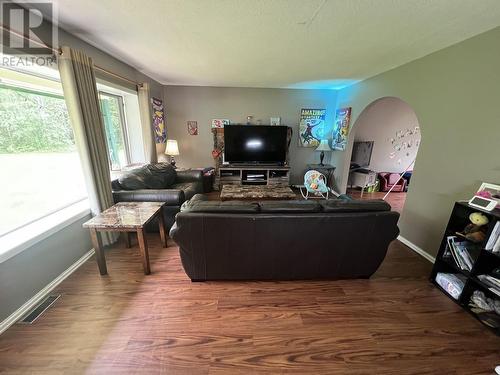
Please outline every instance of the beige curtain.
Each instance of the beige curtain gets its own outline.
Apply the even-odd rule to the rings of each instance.
[[[146,162],[155,163],[157,162],[157,157],[156,146],[154,138],[151,97],[150,92],[150,87],[148,83],[143,83],[138,86],[138,99],[139,103],[142,132],[144,147],[144,151]]]
[[[106,142],[104,124],[101,114],[95,76],[92,59],[87,56],[82,52],[66,47],[62,47],[62,54],[58,60],[58,66],[67,107],[75,137],[75,141],[80,157],[88,191],[91,210],[94,216],[113,205],[109,167],[109,159]],[[101,237],[104,245],[112,244],[118,237],[112,233],[102,232]]]

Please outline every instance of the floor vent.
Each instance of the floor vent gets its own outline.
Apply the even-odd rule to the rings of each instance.
[[[18,320],[18,324],[33,324],[51,305],[61,296],[59,295],[50,295],[47,297],[36,307],[23,318],[19,321]]]

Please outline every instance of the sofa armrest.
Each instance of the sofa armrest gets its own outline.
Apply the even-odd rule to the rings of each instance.
[[[203,183],[203,172],[200,170],[188,169],[190,170],[178,171],[177,172],[176,179],[175,183],[198,182]]]
[[[186,198],[186,199],[190,199],[193,196],[200,193],[203,193],[204,191],[202,182],[197,181],[197,182],[190,183],[190,186],[185,190],[184,190]]]
[[[169,237],[173,239],[175,237],[177,237],[178,229],[177,224],[175,221],[174,223],[171,227],[169,231]]]
[[[180,206],[185,200],[185,196],[183,190],[173,189],[140,189],[136,190],[125,190],[113,191],[114,203],[123,202],[164,202],[168,206]]]

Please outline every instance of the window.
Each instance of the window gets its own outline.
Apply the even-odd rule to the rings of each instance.
[[[104,122],[108,149],[110,161],[110,169],[113,171],[118,171],[130,163],[130,159],[125,119],[123,98],[120,96],[104,92],[99,92],[101,109]]]
[[[27,74],[0,69],[0,154],[0,237],[59,210],[86,199],[87,194],[80,162],[75,145],[74,138],[61,88],[59,82]]]

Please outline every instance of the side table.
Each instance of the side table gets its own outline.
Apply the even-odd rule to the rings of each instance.
[[[124,232],[126,243],[126,247],[130,248],[130,232],[136,232],[137,236],[145,275],[151,273],[149,259],[148,247],[144,229],[146,224],[150,222],[154,217],[158,216],[159,222],[159,229],[162,246],[167,248],[167,238],[162,209],[164,203],[158,202],[120,202],[102,212],[83,224],[83,227],[90,229],[91,238],[95,251],[100,274],[107,275],[107,268],[104,253],[98,231],[120,232]]]

